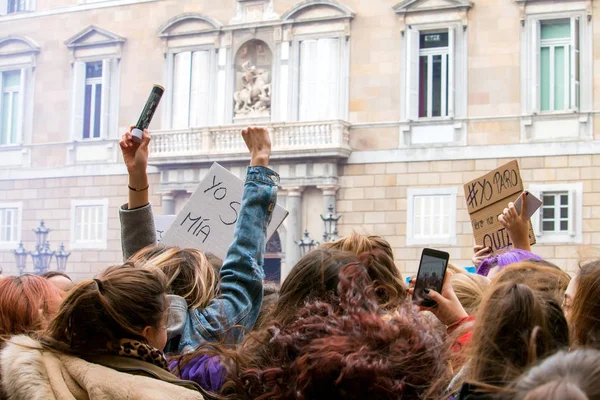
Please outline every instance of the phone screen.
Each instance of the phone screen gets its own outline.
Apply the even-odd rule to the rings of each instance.
[[[437,257],[424,251],[418,273],[414,291],[413,299],[422,305],[427,307],[431,307],[436,305],[423,290],[426,288],[432,289],[439,293],[441,293],[448,261],[448,257]]]

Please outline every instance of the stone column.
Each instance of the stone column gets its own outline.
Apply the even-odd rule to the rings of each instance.
[[[329,207],[333,205],[333,214],[337,213],[336,212],[336,194],[339,187],[337,186],[319,186],[318,189],[321,189],[323,194],[323,210],[322,215],[327,216],[329,213]],[[326,233],[324,231],[321,237]],[[324,225],[323,228],[324,230]]]
[[[302,237],[302,188],[296,187],[292,188],[286,188],[287,196],[286,207],[289,213],[286,223],[287,229],[285,247],[285,268],[282,268],[281,275],[282,281],[284,280],[293,266],[298,262],[301,257],[300,249],[297,243]]]
[[[162,204],[162,214],[165,215],[174,215],[175,213],[175,200],[174,195],[171,192],[162,194],[161,198]]]

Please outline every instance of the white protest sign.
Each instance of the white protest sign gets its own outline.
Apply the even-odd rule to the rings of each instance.
[[[177,215],[155,215],[154,218],[157,242],[161,242],[165,233],[167,232],[173,223]]]
[[[163,237],[161,245],[195,248],[205,252],[209,252],[224,260],[229,246],[233,242],[235,226],[239,215],[244,187],[244,182],[215,162],[208,172],[205,178],[199,185]],[[271,223],[267,228],[267,240],[271,237],[289,213],[282,207],[277,204],[273,211]]]

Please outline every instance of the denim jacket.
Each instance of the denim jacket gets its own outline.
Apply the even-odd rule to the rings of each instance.
[[[241,207],[235,229],[234,239],[228,250],[226,258],[220,272],[219,294],[205,309],[187,309],[186,303],[178,296],[170,296],[169,320],[175,320],[186,314],[182,329],[177,329],[179,336],[170,335],[166,350],[180,353],[190,352],[203,342],[219,342],[227,333],[238,343],[242,338],[244,329],[231,329],[237,326],[248,329],[254,326],[262,304],[264,273],[263,269],[266,244],[266,229],[270,222],[276,204],[279,176],[273,171],[264,167],[248,167]],[[123,250],[124,256],[128,257],[147,245],[156,243],[152,213],[150,205],[128,211],[125,204],[120,210]]]

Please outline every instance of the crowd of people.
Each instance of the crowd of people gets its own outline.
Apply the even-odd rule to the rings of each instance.
[[[251,155],[233,241],[224,260],[195,249],[157,245],[146,170],[150,137],[146,130],[141,143],[133,142],[130,131],[124,134],[120,144],[129,175],[129,199],[120,210],[124,264],[108,268],[90,280],[74,283],[65,274],[0,276],[0,398],[13,400],[62,399],[330,399],[600,399],[600,260],[583,263],[573,279],[557,266],[533,254],[528,239],[528,221],[510,203],[499,218],[515,247],[494,256],[489,249],[475,246],[473,260],[477,274],[450,264],[439,293],[427,287],[426,294],[437,306],[424,309],[413,302],[414,278],[407,284],[394,263],[393,249],[383,237],[354,234],[324,245],[303,256],[280,285],[263,281],[266,232],[277,198],[278,174],[268,168],[271,149],[269,134],[264,128],[248,128],[241,133]]]

